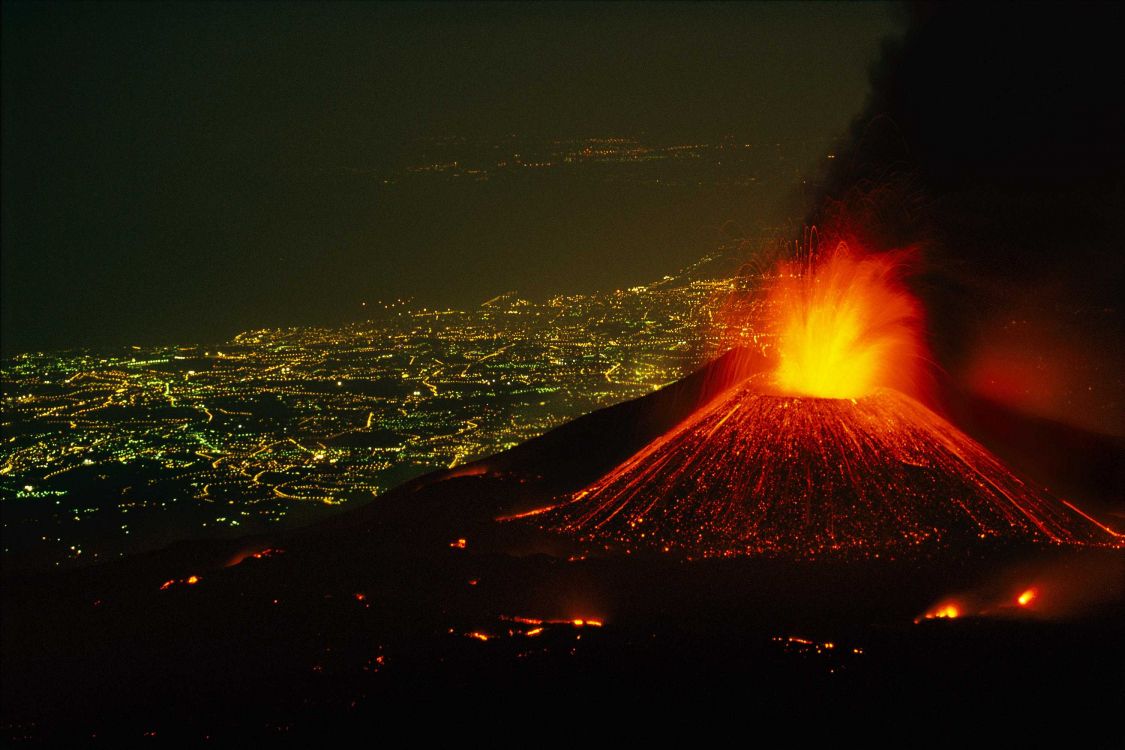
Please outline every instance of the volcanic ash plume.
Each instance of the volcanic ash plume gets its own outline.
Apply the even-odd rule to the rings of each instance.
[[[895,279],[893,268],[880,258],[856,259],[843,249],[812,272],[783,265],[770,292],[770,317],[779,347],[775,371],[743,381],[590,486],[533,517],[542,526],[593,544],[684,553],[690,556],[781,555],[804,557],[836,552],[867,554],[996,538],[1064,544],[1119,544],[1120,537],[1070,505],[1024,483],[977,443],[904,391],[914,386],[917,363],[924,358],[918,304]]]

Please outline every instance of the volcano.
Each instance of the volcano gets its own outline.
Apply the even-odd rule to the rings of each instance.
[[[910,253],[867,254],[840,240],[832,252],[780,263],[774,275],[763,280],[764,302],[749,320],[736,319],[733,328],[765,333],[773,348],[713,398],[598,479],[557,504],[522,514],[544,528],[597,546],[682,553],[690,557],[757,555],[808,557],[836,553],[878,556],[907,549],[963,545],[993,539],[1079,545],[1116,544],[1121,537],[1068,503],[1023,482],[986,449],[920,402],[928,359],[923,333],[925,312],[901,277]]]
[[[1064,544],[1113,544],[1119,537],[1069,504],[1022,481],[979,444],[913,398],[886,387],[857,400],[782,395],[758,390],[751,381],[732,389],[562,503],[522,516],[547,529],[627,551],[646,549],[697,556],[774,555],[805,557],[838,551],[874,555],[927,545],[958,545],[983,539],[1007,539]]]

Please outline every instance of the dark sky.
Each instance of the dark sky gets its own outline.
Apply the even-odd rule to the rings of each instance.
[[[878,55],[880,40],[900,28],[894,7],[861,4],[649,5],[555,5],[219,4],[3,4],[3,204],[2,328],[4,351],[103,344],[217,341],[252,326],[338,321],[359,315],[359,300],[411,295],[423,303],[468,305],[510,288],[534,295],[603,288],[655,278],[698,256],[700,228],[744,216],[747,202],[773,207],[782,195],[594,195],[557,185],[532,189],[389,191],[348,174],[347,169],[378,170],[409,160],[422,136],[453,134],[490,139],[510,133],[539,137],[638,136],[661,142],[710,140],[730,133],[747,142],[830,137],[840,133],[866,100],[867,70]]]

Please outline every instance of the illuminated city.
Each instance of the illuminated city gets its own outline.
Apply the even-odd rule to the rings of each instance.
[[[687,374],[718,344],[710,317],[726,300],[731,280],[706,278],[724,256],[719,252],[676,274],[641,286],[602,294],[559,296],[537,303],[507,292],[471,310],[420,310],[403,301],[372,305],[372,320],[343,327],[248,331],[217,347],[133,347],[110,353],[78,352],[21,355],[6,362],[3,372],[5,454],[0,476],[5,499],[5,554],[18,551],[40,563],[82,562],[155,546],[179,538],[240,535],[322,518],[336,506],[361,503],[410,478],[500,452],[587,412],[650,392]]]

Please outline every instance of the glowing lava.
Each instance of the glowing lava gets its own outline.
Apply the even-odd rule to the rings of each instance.
[[[712,401],[594,483],[552,507],[522,514],[527,521],[598,546],[702,556],[777,555],[806,557],[838,552],[869,555],[927,545],[970,544],[989,538],[1070,544],[1121,545],[1121,537],[1072,506],[1024,483],[981,446],[915,398],[924,355],[921,307],[899,280],[899,255],[857,257],[842,242],[831,256],[812,266],[783,263],[769,292],[765,312],[774,327],[778,353],[775,372],[753,375]]]
[[[955,619],[960,616],[961,612],[960,608],[954,603],[946,603],[929,612],[924,615],[925,619]]]
[[[160,586],[160,590],[166,590],[177,584],[196,585],[202,580],[200,576],[196,575],[191,575],[183,579],[171,579],[166,581]]]
[[[776,385],[785,393],[831,398],[860,398],[880,387],[890,387],[909,394],[915,391],[918,364],[924,359],[921,306],[900,281],[898,256],[889,255],[855,257],[843,242],[828,259],[810,268],[796,262],[782,263],[766,300],[776,317],[774,324],[779,359],[776,372]]]
[[[653,442],[598,481],[559,504],[526,519],[589,542],[707,556],[758,554],[808,557],[835,551],[869,554],[927,544],[974,543],[986,537],[1073,544],[1116,544],[1118,537],[1064,503],[1022,482],[981,446],[918,401],[887,388],[856,401],[761,394],[750,383],[734,389]]]

